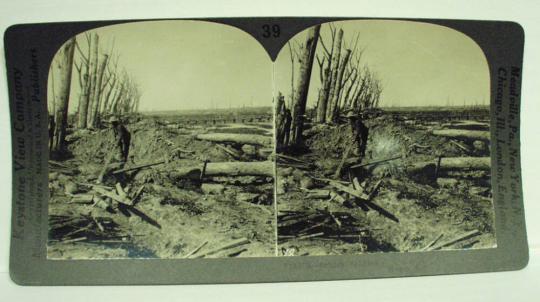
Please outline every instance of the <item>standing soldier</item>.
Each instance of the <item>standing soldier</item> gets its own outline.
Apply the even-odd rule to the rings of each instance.
[[[289,142],[289,138],[291,123],[292,119],[290,109],[286,108],[285,99],[283,95],[279,93],[277,104],[276,130],[277,133],[276,138],[278,148],[286,147]]]
[[[128,130],[120,123],[119,119],[113,116],[108,121],[110,124],[113,131],[113,136],[112,147],[107,156],[105,164],[100,174],[97,179],[98,183],[102,183],[104,178],[110,174],[113,171],[124,168],[125,165],[128,159],[131,136]]]
[[[356,155],[360,156],[360,162],[364,158],[367,145],[369,130],[367,126],[362,122],[362,118],[358,115],[351,111],[347,115],[351,129],[352,136],[357,148],[356,149]]]

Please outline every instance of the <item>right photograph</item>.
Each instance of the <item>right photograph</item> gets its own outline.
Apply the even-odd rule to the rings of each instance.
[[[473,40],[461,32],[442,26],[419,22],[384,20],[357,20],[327,23],[307,29],[290,40],[281,51],[274,66],[275,125],[276,151],[277,255],[285,256],[341,255],[380,252],[411,252],[492,248],[497,246],[491,183],[490,130],[490,83],[489,66],[482,50]]]

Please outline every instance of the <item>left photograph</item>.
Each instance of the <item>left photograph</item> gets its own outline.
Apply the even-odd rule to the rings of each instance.
[[[275,256],[276,241],[275,232],[274,169],[272,63],[262,46],[248,34],[236,28],[211,22],[182,20],[139,22],[108,26],[81,33],[67,41],[57,52],[50,67],[48,80],[49,144],[49,231],[47,251],[47,259],[197,258],[266,257]]]

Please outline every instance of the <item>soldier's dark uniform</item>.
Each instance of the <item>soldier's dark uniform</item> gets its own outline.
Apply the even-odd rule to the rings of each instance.
[[[123,125],[119,123],[118,119],[113,117],[109,121],[111,124],[113,130],[113,134],[112,147],[109,153],[106,158],[105,164],[97,180],[99,183],[103,182],[104,178],[110,174],[113,171],[124,168],[125,165],[128,160],[130,144],[131,140],[131,136],[129,132]]]
[[[369,131],[368,127],[364,124],[359,116],[352,113],[350,113],[346,116],[349,118],[349,122],[351,129],[352,138],[356,146],[354,153],[359,156],[363,159],[364,158],[368,139]]]

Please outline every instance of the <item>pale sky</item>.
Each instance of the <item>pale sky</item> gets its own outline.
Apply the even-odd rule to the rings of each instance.
[[[125,67],[127,71],[139,83],[142,94],[140,111],[157,110],[182,110],[220,108],[247,106],[272,106],[272,63],[263,47],[247,33],[230,26],[200,21],[174,20],[176,21],[156,21],[129,23],[104,27],[90,31],[99,33],[101,49],[109,49],[113,40],[116,53],[120,54],[119,65]],[[76,109],[79,92],[78,81],[74,73],[70,106],[71,113]],[[84,52],[86,43],[84,36],[80,34],[77,39]]]
[[[362,58],[363,64],[367,64],[382,80],[383,88],[381,99],[381,106],[424,106],[476,104],[489,104],[489,69],[483,53],[477,44],[467,36],[450,28],[424,23],[404,21],[376,20],[334,21],[335,27],[344,29],[344,40],[349,46],[359,32],[359,46],[365,49]],[[290,94],[291,78],[290,50],[285,46],[280,53],[275,66],[276,83],[277,89],[287,96]],[[308,102],[308,106],[315,106],[320,85],[318,63],[313,66]],[[321,26],[321,36],[326,41],[330,41],[330,31],[327,23]],[[301,43],[305,43],[306,31],[294,37]],[[322,54],[323,50],[319,42],[316,53]],[[326,47],[330,47],[329,42],[325,42]],[[296,68],[295,76],[299,74]]]
[[[271,61],[263,47],[251,36],[239,29],[225,25],[201,21],[172,20],[168,21],[147,21],[108,26],[90,31],[99,33],[101,50],[109,49],[114,39],[115,53],[120,54],[119,66],[124,67],[140,86],[142,94],[140,110],[183,110],[272,105],[272,73],[274,72],[276,89],[286,95],[290,95],[291,77],[290,55],[287,45],[282,49],[275,63]],[[348,45],[359,32],[359,47],[364,48],[362,64],[366,64],[382,79],[383,89],[381,106],[417,106],[479,104],[489,104],[489,78],[488,65],[482,52],[476,43],[462,33],[445,27],[420,22],[379,20],[334,21],[335,26],[344,30],[344,40]],[[314,63],[307,106],[315,105],[320,85],[318,65]],[[79,94],[77,74],[73,72],[70,112],[75,111]],[[329,40],[329,27],[325,23],[321,29],[322,39]],[[82,49],[86,51],[86,43],[83,34],[76,37]],[[293,38],[304,44],[306,31]],[[322,53],[320,42],[316,52]]]

